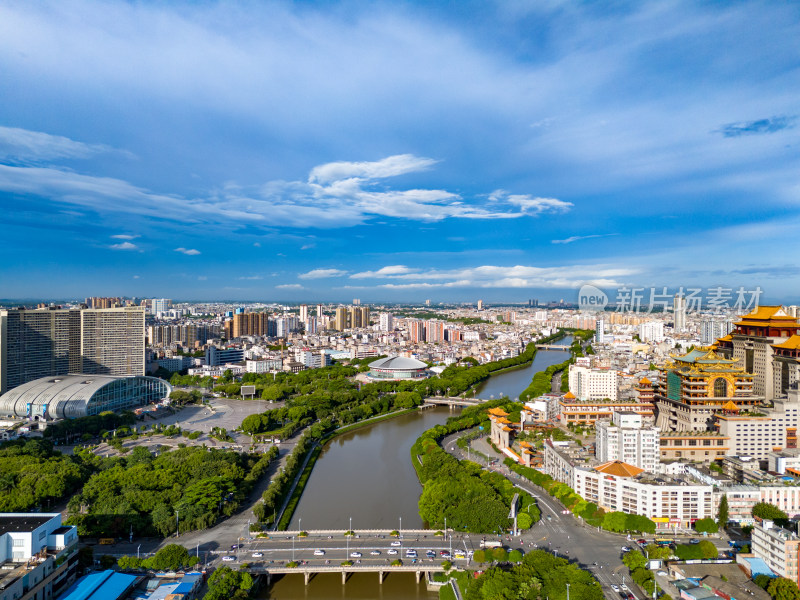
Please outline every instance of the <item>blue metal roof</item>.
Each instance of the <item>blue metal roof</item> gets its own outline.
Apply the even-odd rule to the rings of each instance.
[[[77,581],[61,596],[61,600],[117,600],[126,595],[136,580],[136,576],[119,573],[112,570],[107,570],[102,572],[87,575]]]

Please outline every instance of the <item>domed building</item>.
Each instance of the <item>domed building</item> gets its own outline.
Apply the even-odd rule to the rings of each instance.
[[[380,359],[369,364],[370,369],[367,375],[372,381],[397,380],[418,380],[427,378],[429,375],[427,363],[412,358],[397,356],[391,356],[386,358]]]
[[[158,401],[169,396],[173,389],[168,382],[154,377],[142,376],[118,376],[74,374],[70,375],[44,377],[19,386],[0,396],[0,415],[12,417],[30,417],[35,419],[48,420],[83,417],[98,414],[105,411],[119,412]]]

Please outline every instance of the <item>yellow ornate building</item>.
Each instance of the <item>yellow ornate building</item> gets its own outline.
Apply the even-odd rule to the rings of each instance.
[[[751,411],[763,402],[763,396],[753,395],[753,374],[746,372],[738,358],[726,358],[716,353],[712,348],[700,347],[680,356],[674,356],[660,369],[661,374],[655,384],[655,394],[657,414],[657,426],[663,431],[702,431],[712,429],[713,415],[734,407],[739,411]]]

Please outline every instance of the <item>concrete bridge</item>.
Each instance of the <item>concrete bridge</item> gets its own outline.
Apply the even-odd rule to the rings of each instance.
[[[552,344],[537,344],[536,347],[537,349],[552,350],[562,351],[566,352],[570,352],[570,346],[566,345]]]
[[[368,564],[338,565],[299,565],[295,568],[284,566],[268,567],[252,566],[247,569],[252,575],[264,575],[269,586],[272,575],[303,574],[304,582],[307,586],[316,573],[341,573],[342,584],[346,583],[348,576],[353,573],[373,572],[378,574],[379,583],[382,584],[387,574],[392,573],[414,573],[418,584],[425,573],[444,572],[444,567],[440,564],[431,563],[427,564],[420,562],[416,564],[406,564],[393,566],[389,564],[380,565]]]
[[[444,405],[452,407],[459,406],[477,406],[487,401],[486,399],[474,398],[448,397],[430,397],[424,399],[423,406],[428,405],[432,406],[435,405]]]

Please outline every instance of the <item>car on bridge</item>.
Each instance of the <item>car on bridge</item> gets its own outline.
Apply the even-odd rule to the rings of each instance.
[[[397,555],[398,553],[398,551],[396,549],[392,548],[388,550],[388,554],[391,555]]]
[[[375,556],[379,556],[381,555],[381,551],[377,550],[372,550],[370,553],[370,555]]]
[[[616,584],[612,584],[611,587],[611,589],[615,592],[619,593],[620,592],[620,588]]]
[[[263,557],[263,553],[259,552],[255,552],[250,555],[254,558],[261,558]]]
[[[317,556],[323,556],[325,555],[325,551],[321,549],[317,549],[314,551],[314,555]]]
[[[447,551],[440,551],[440,555],[441,557],[449,560],[451,557],[450,553]]]
[[[351,552],[350,557],[353,558],[360,558],[362,557],[362,553],[361,552],[357,552],[353,551],[355,552]]]
[[[410,549],[409,548],[406,552],[406,557],[409,558],[415,558],[417,557],[417,553],[416,550]]]
[[[392,541],[390,545],[394,547],[401,546],[402,543],[399,541]]]
[[[434,558],[436,555],[434,551],[430,550],[429,549],[426,553],[426,557],[430,558]]]
[[[222,561],[227,562],[233,562],[236,560],[235,557],[227,555],[222,557]]]

